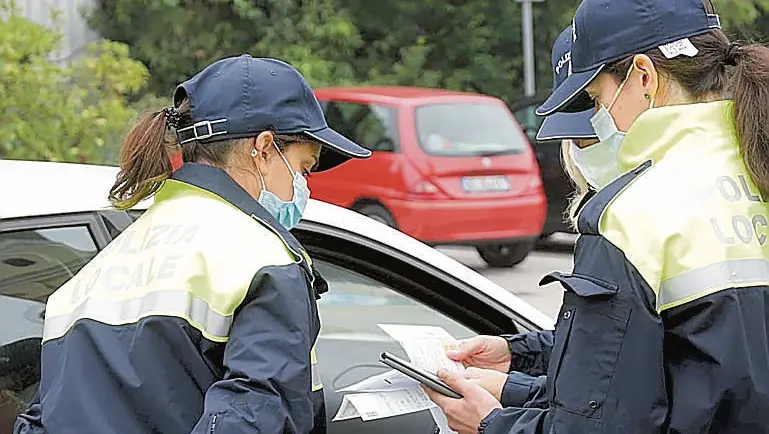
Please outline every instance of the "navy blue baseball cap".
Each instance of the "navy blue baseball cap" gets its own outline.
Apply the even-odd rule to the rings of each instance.
[[[591,104],[584,91],[593,79],[609,64],[631,55],[680,41],[721,27],[719,15],[707,13],[702,0],[583,0],[577,9],[572,25],[571,73],[566,79],[535,112],[540,115],[550,115],[556,112],[572,112],[585,110]]]
[[[177,108],[185,98],[189,99],[193,124],[176,130],[180,143],[196,140],[204,144],[218,141],[250,137],[267,130],[280,134],[303,134],[316,141],[322,146],[321,158],[315,171],[328,170],[352,158],[365,158],[371,156],[371,152],[328,127],[321,107],[312,90],[301,74],[287,63],[272,58],[255,58],[246,54],[217,61],[177,87],[174,96],[174,104]]]
[[[571,139],[593,139],[597,137],[590,120],[596,110],[592,108],[581,112],[573,113],[554,113],[546,117],[539,130],[536,137],[537,141]],[[571,27],[567,27],[555,40],[552,52],[552,64],[554,75],[554,89],[560,86],[568,77],[571,66],[571,52],[572,32]]]

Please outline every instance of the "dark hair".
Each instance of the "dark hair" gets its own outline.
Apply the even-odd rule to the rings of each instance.
[[[143,113],[125,138],[122,144],[119,160],[120,169],[116,181],[110,190],[108,197],[114,208],[121,210],[129,209],[141,201],[153,195],[172,174],[171,154],[181,151],[183,162],[196,162],[224,168],[230,159],[233,149],[245,139],[226,140],[202,144],[196,140],[180,145],[173,127],[169,124],[163,109]],[[180,128],[193,124],[189,102],[186,98],[178,108],[178,124]],[[292,143],[309,139],[301,135],[275,135],[275,141],[281,151]]]
[[[671,59],[666,58],[658,48],[643,53],[651,59],[657,69],[664,75],[674,80],[684,88],[696,102],[703,102],[715,94],[722,98],[731,93],[734,105],[734,121],[742,157],[750,175],[760,191],[765,196],[769,196],[769,126],[769,48],[761,44],[740,45],[731,43],[723,31],[719,29],[713,29],[708,32],[689,38],[693,45],[698,49],[699,53],[694,57],[681,56]],[[633,55],[607,66],[607,71],[623,79],[633,63]],[[715,9],[711,0],[703,0],[707,13],[714,13]],[[730,64],[734,66],[730,76],[727,68]]]

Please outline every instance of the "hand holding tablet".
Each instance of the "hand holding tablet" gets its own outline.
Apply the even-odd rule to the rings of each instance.
[[[380,362],[418,381],[422,384],[435,391],[449,397],[457,399],[464,398],[461,394],[452,389],[435,375],[419,368],[406,361],[399,358],[387,352],[382,352],[380,356]]]

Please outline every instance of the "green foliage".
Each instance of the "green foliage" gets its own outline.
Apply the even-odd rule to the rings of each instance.
[[[454,1],[426,0],[415,2],[408,0],[393,0],[374,2],[363,0],[339,0],[340,4],[350,12],[364,39],[364,46],[355,62],[356,70],[364,72],[358,76],[359,80],[377,83],[427,86],[486,93],[511,101],[521,96],[523,88],[522,32],[521,5],[513,1],[477,0]],[[548,1],[534,4],[535,48],[537,80],[539,88],[549,88],[553,82],[550,67],[550,50],[552,41],[571,20],[571,14],[578,3],[577,0]]]
[[[744,31],[749,29],[752,25],[754,21],[762,15],[762,11],[769,9],[769,0],[712,0],[715,6],[717,11],[721,17],[723,26],[726,30],[737,31]]]
[[[130,43],[132,56],[146,65],[152,73],[148,90],[159,95],[170,95],[177,85],[214,61],[229,56],[251,53],[256,56],[281,58],[298,67],[313,85],[335,84],[350,82],[354,77],[350,61],[361,42],[355,26],[343,10],[338,10],[335,0],[308,0],[302,1],[270,0],[251,1],[243,0],[96,0],[96,7],[90,17],[90,23],[104,38]]]
[[[520,4],[513,1],[463,0],[448,2],[444,0],[265,0],[252,1],[200,0],[97,0],[89,23],[105,37],[130,44],[132,56],[145,64],[152,74],[148,90],[159,95],[170,95],[176,85],[216,59],[248,52],[256,56],[272,56],[288,61],[299,69],[313,86],[334,86],[359,83],[414,85],[476,91],[512,99],[520,95],[522,86],[521,31]],[[540,86],[549,87],[551,78],[549,60],[550,42],[569,21],[577,0],[550,1],[535,4],[536,45]]]
[[[105,38],[115,42],[103,42],[91,47],[92,56],[72,65],[54,65],[47,60],[59,41],[59,34],[12,14],[9,0],[0,0],[0,83],[0,109],[6,122],[0,124],[0,157],[82,161],[114,161],[116,146],[127,124],[137,110],[167,105],[175,86],[219,58],[247,53],[284,59],[298,68],[313,86],[335,86],[353,84],[381,84],[427,86],[481,92],[513,101],[523,95],[521,5],[517,1],[471,0],[96,0],[88,21]],[[550,49],[555,36],[569,23],[579,0],[548,0],[534,4],[536,79],[538,89],[551,88]],[[727,28],[740,34],[761,37],[769,32],[768,0],[714,0]]]
[[[125,100],[128,95],[140,91],[148,76],[147,69],[140,63],[128,58],[129,49],[126,45],[114,42],[103,42],[89,46],[89,56],[71,65],[57,65],[49,61],[48,56],[56,48],[60,38],[59,33],[19,17],[12,1],[0,0],[0,111],[3,121],[0,125],[0,158],[23,159],[42,159],[54,161],[101,162],[110,159],[114,147],[134,113]]]
[[[150,91],[168,96],[176,85],[216,59],[248,52],[258,56],[271,56],[285,60],[296,66],[314,86],[334,86],[358,83],[428,86],[487,93],[511,101],[521,96],[523,88],[521,4],[512,0],[249,0],[99,0],[90,22],[105,37],[130,44],[133,56],[146,64],[152,73]],[[549,89],[552,84],[550,65],[551,43],[562,29],[569,25],[579,0],[548,0],[534,4],[536,82],[539,89]],[[769,0],[715,0],[725,24],[737,30],[748,28],[769,4]]]

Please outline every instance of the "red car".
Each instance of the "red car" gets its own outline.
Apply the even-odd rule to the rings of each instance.
[[[399,230],[430,245],[473,245],[486,262],[493,267],[510,267],[523,261],[533,247],[542,230],[546,214],[546,202],[536,158],[526,136],[505,104],[499,99],[485,95],[425,88],[384,86],[316,89],[315,93],[322,105],[329,126],[373,151],[370,159],[350,162],[328,171],[312,175],[309,182],[314,198],[352,209]]]

